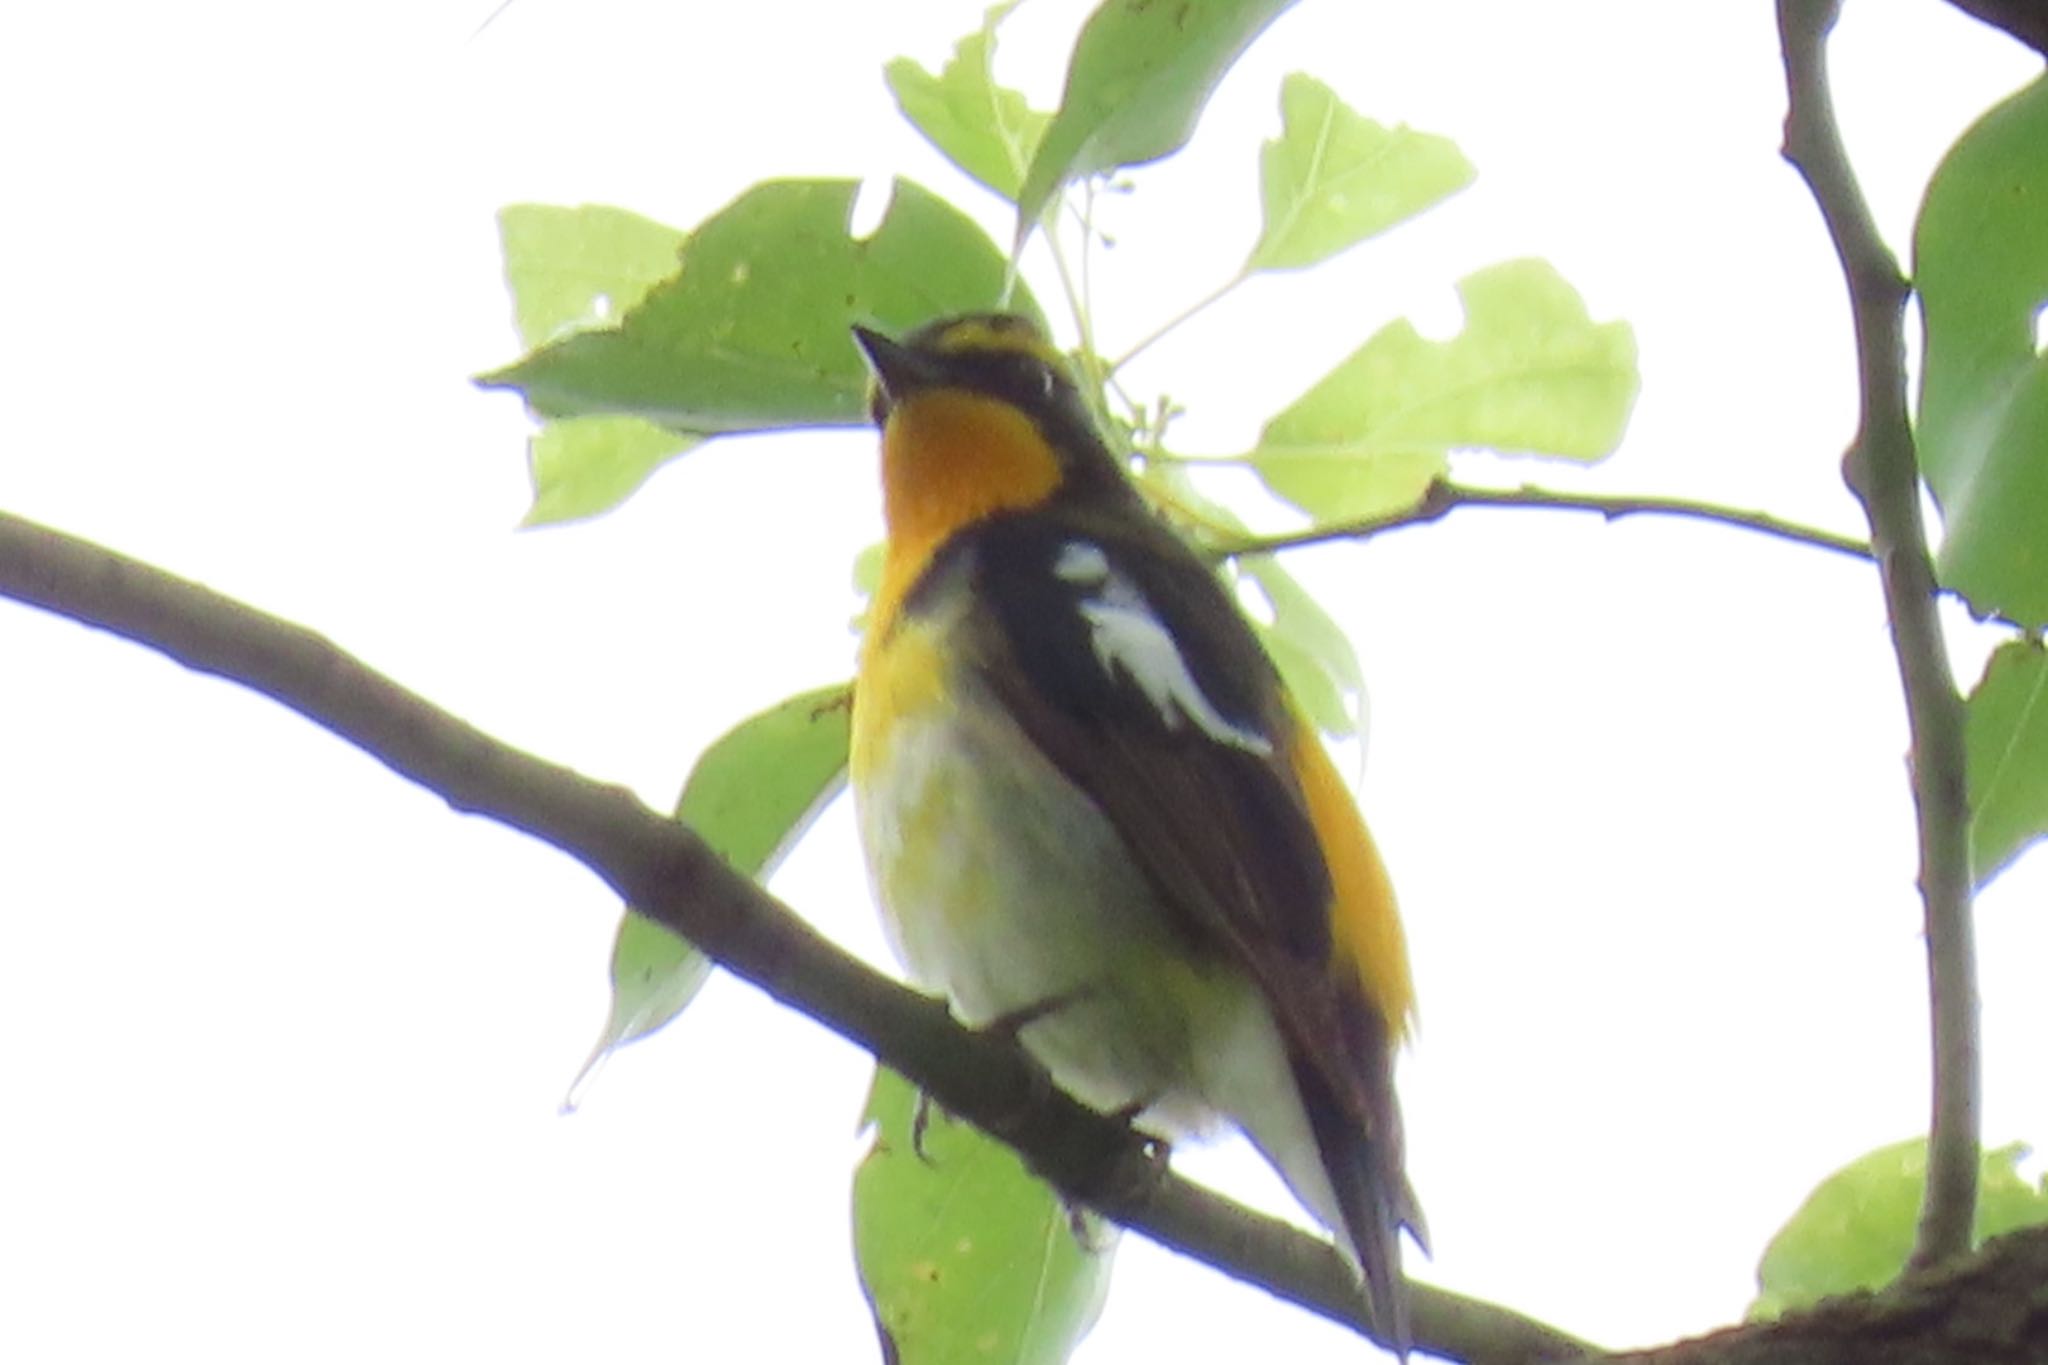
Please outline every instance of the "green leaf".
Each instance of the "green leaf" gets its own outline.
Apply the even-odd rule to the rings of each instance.
[[[1967,702],[1965,745],[1970,802],[1972,864],[1977,886],[1987,883],[2033,841],[2048,834],[2048,653],[2039,642],[2013,641],[1998,648]]]
[[[1611,453],[1621,436],[1639,384],[1633,331],[1624,323],[1593,324],[1579,296],[1545,261],[1523,260],[1496,265],[1469,276],[1458,286],[1466,321],[1460,334],[1444,343],[1426,340],[1405,320],[1385,327],[1265,426],[1250,463],[1273,492],[1322,521],[1344,521],[1388,514],[1414,506],[1432,481],[1448,472],[1448,452],[1457,447],[1484,447],[1506,454],[1544,455],[1591,462]]]
[[[995,307],[1003,300],[1008,261],[974,222],[923,188],[899,179],[881,228],[864,240],[847,229],[859,186],[851,180],[773,181],[755,186],[696,229],[683,249],[681,273],[653,290],[612,328],[584,332],[545,344],[508,368],[480,377],[482,386],[518,389],[544,417],[635,416],[679,432],[704,435],[805,425],[853,425],[865,421],[866,373],[848,332],[855,321],[903,330],[943,314]],[[1011,297],[1006,307],[1036,315],[1035,304],[1027,297]]]
[[[1450,139],[1401,127],[1390,129],[1357,114],[1320,81],[1299,72],[1286,77],[1282,92],[1283,131],[1280,138],[1265,142],[1260,156],[1264,229],[1246,264],[1246,271],[1294,269],[1313,265],[1415,216],[1469,184],[1476,172]]]
[[[872,607],[872,598],[879,588],[886,561],[887,541],[877,541],[857,552],[851,567],[851,581],[860,604],[849,625],[857,635],[865,632]]]
[[[675,814],[738,872],[765,881],[845,783],[852,689],[843,684],[799,694],[738,724],[701,754],[686,783]],[[710,959],[668,929],[629,911],[622,919],[612,958],[613,1002],[601,1037],[570,1087],[570,1103],[609,1053],[662,1027],[684,1009],[709,975]]]
[[[529,463],[535,498],[522,524],[530,527],[583,519],[608,511],[631,495],[660,465],[700,443],[698,439],[631,417],[569,418],[545,423],[529,442]]]
[[[2048,78],[2042,78],[1992,110],[1955,144],[1930,183],[1915,232],[1915,272],[1926,334],[1917,427],[1923,473],[1943,512],[1944,532],[1936,568],[1943,582],[1965,596],[1979,613],[1996,613],[2031,627],[2048,624],[2048,361],[2037,331],[2048,296]]]
[[[919,1098],[913,1086],[892,1072],[878,1069],[866,1113],[873,1139],[854,1181],[855,1247],[862,1284],[883,1342],[882,1357],[896,1365],[953,1365],[974,1360],[1012,1365],[1060,1365],[1093,1326],[1107,1290],[1117,1229],[1092,1215],[1071,1210],[1005,1146],[931,1107],[919,1152],[912,1139]]]
[[[685,233],[624,210],[605,206],[564,207],[526,204],[504,207],[498,216],[506,279],[514,300],[516,324],[523,344],[538,346],[569,331],[607,325],[637,304],[654,285],[678,272]]]
[[[1020,0],[1010,0],[987,9],[980,30],[958,41],[951,58],[936,76],[906,56],[888,63],[884,75],[903,115],[936,148],[964,172],[1005,199],[1014,202],[1028,166],[1052,115],[1031,109],[1022,93],[995,84],[992,67],[996,28]]]
[[[1345,738],[1358,733],[1364,697],[1364,676],[1350,638],[1311,593],[1271,555],[1247,555],[1236,560],[1237,571],[1255,583],[1273,611],[1270,624],[1254,619],[1254,624],[1288,687],[1315,725],[1331,737]]]
[[[1162,158],[1186,144],[1211,93],[1240,54],[1294,0],[1105,0],[1090,17],[1076,42],[1060,106],[1038,146],[1018,195],[1020,244],[1064,183],[1086,176]]]
[[[573,208],[515,204],[499,212],[506,277],[522,342],[535,347],[579,331],[609,326],[679,269],[685,233],[620,209],[598,206]],[[628,418],[598,418],[543,425],[529,442],[529,462],[535,497],[523,524],[531,526],[572,520],[602,513],[628,496],[659,464],[695,444],[690,438]]]
[[[1760,1293],[1749,1309],[1751,1319],[1770,1319],[1828,1297],[1886,1285],[1902,1271],[1911,1251],[1926,1175],[1926,1144],[1914,1138],[1867,1153],[1821,1182],[1767,1247],[1757,1270]],[[2023,1180],[2016,1168],[2029,1149],[2016,1144],[1982,1153],[1980,1172],[1980,1199],[1974,1231],[1977,1243],[2014,1229],[2048,1221],[2048,1193]]]

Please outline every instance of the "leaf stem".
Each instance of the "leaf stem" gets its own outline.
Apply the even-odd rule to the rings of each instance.
[[[1663,515],[1702,520],[1759,532],[1773,537],[1866,560],[1871,558],[1870,546],[1861,541],[1761,513],[1676,497],[1566,493],[1527,486],[1512,490],[1484,489],[1440,481],[1433,483],[1415,506],[1398,512],[1270,536],[1256,537],[1209,547],[1218,557],[1270,552],[1347,539],[1366,539],[1389,530],[1437,521],[1462,507],[1538,508],[1596,513],[1610,520],[1632,515]]]
[[[1921,516],[1917,455],[1908,418],[1903,322],[1908,286],[1874,222],[1847,157],[1833,108],[1826,67],[1826,43],[1840,10],[1840,0],[1778,0],[1777,15],[1789,96],[1783,154],[1808,183],[1841,262],[1852,312],[1861,397],[1859,428],[1844,457],[1844,479],[1865,510],[1891,625],[1911,735],[1910,772],[1918,819],[1920,875],[1929,968],[1933,1069],[1927,1181],[1913,1257],[1916,1267],[1943,1262],[1967,1250],[1972,1242],[1979,1164],[1981,1086],[1962,701],[1949,670],[1936,605],[1938,590]]]
[[[1139,355],[1173,331],[1225,297],[1249,278],[1249,273],[1241,268],[1237,273],[1156,328],[1109,365],[1107,373],[1114,375]]]
[[[1088,242],[1087,218],[1083,217],[1083,269],[1078,278],[1061,241],[1059,212],[1068,207],[1067,191],[1061,190],[1044,221],[1042,235],[1047,243],[1066,302],[1075,322],[1079,340],[1079,356],[1084,378],[1083,392],[1098,426],[1106,432],[1110,429],[1106,384],[1109,374],[1103,367],[1096,350],[1087,296],[1085,265]]]

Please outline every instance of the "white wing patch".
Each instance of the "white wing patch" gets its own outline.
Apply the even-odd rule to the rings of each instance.
[[[1064,545],[1054,565],[1054,575],[1087,590],[1077,608],[1090,627],[1092,648],[1099,663],[1110,674],[1120,671],[1142,690],[1168,729],[1177,730],[1188,720],[1212,740],[1264,757],[1271,755],[1272,743],[1256,731],[1233,723],[1215,707],[1194,677],[1170,630],[1157,618],[1141,590],[1126,577],[1114,571],[1101,547],[1077,540]]]

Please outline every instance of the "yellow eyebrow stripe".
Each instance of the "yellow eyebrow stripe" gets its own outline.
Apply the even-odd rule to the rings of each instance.
[[[1028,323],[1021,319],[1005,317],[997,319],[971,317],[957,320],[929,342],[934,350],[949,355],[994,351],[1027,354],[1064,370],[1065,357]]]

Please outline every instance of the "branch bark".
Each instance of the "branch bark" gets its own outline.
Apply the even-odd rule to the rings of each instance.
[[[1734,1328],[1673,1346],[1605,1358],[1608,1365],[1964,1365],[2035,1365],[2048,1357],[2048,1228],[2033,1228],[1993,1240],[1977,1254],[1905,1276],[1882,1292],[1845,1295],[1772,1322]]]
[[[2048,7],[2039,0],[1950,0],[1953,6],[1989,25],[2000,29],[2017,40],[2039,52],[2048,55]]]
[[[1907,410],[1903,315],[1908,289],[1895,258],[1882,241],[1854,176],[1836,123],[1826,69],[1826,41],[1839,13],[1840,0],[1778,0],[1778,20],[1789,94],[1783,155],[1805,178],[1825,221],[1846,278],[1854,326],[1861,396],[1859,427],[1844,458],[1844,478],[1866,512],[1891,627],[1911,733],[1910,764],[1921,856],[1920,881],[1928,949],[1933,1047],[1933,1085],[1928,1178],[1914,1254],[1915,1265],[1930,1265],[1967,1250],[1971,1243],[1979,1165],[1980,1077],[1962,702],[1949,670],[1936,604],[1938,592],[1920,510],[1921,483]]]
[[[554,845],[584,863],[629,904],[687,938],[725,967],[789,1006],[858,1044],[921,1086],[934,1100],[1015,1148],[1051,1184],[1123,1225],[1284,1299],[1365,1333],[1366,1312],[1353,1275],[1330,1245],[1171,1175],[1142,1136],[1053,1089],[1014,1042],[958,1026],[941,1003],[907,989],[841,951],[766,892],[728,867],[687,828],[647,808],[623,787],[605,785],[505,745],[351,658],[321,636],[121,555],[0,513],[0,593],[157,649],[189,667],[250,687],[318,723],[465,813],[484,815]],[[1417,1348],[1456,1359],[1503,1364],[1574,1358],[1589,1348],[1568,1335],[1503,1308],[1423,1285],[1411,1286]]]
[[[1673,497],[1567,493],[1526,486],[1512,490],[1474,488],[1441,480],[1432,483],[1415,506],[1387,515],[1314,527],[1303,531],[1243,540],[1210,547],[1218,557],[1271,552],[1348,539],[1365,539],[1388,530],[1434,522],[1464,507],[1527,508],[1590,512],[1612,520],[1635,515],[1677,516],[1735,527],[1868,561],[1872,551],[1867,543],[1765,514]]]

